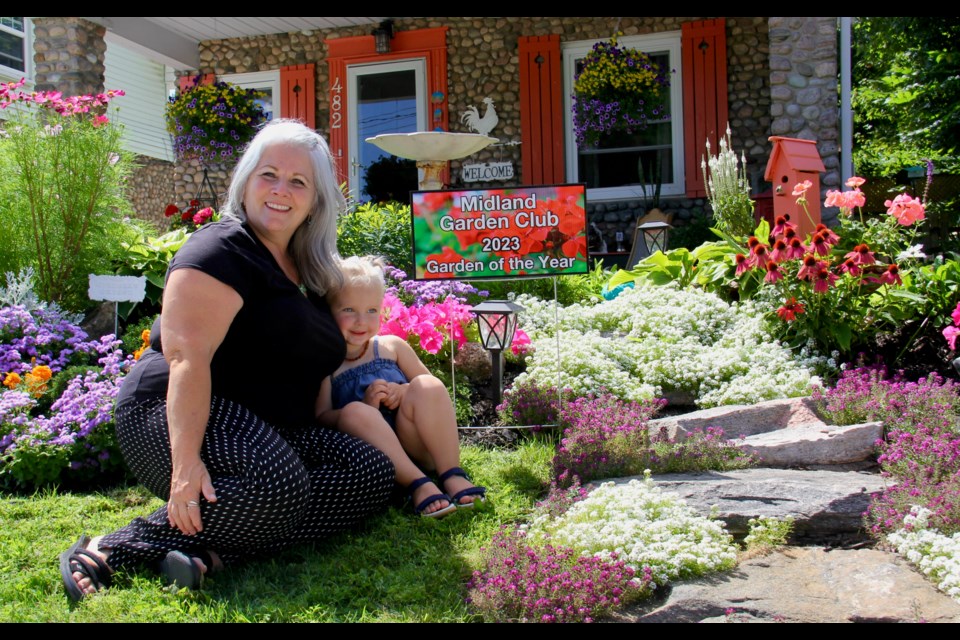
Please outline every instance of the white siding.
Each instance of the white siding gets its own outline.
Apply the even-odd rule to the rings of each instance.
[[[105,57],[105,89],[123,89],[127,94],[111,103],[111,107],[116,106],[120,110],[109,115],[124,126],[124,139],[126,148],[134,153],[170,161],[174,159],[170,134],[166,131],[165,108],[167,101],[165,77],[165,65],[151,60],[138,53],[107,38]]]

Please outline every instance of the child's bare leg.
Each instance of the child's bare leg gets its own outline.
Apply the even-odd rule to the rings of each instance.
[[[431,375],[421,375],[412,379],[399,407],[397,418],[397,435],[404,449],[412,458],[441,473],[460,465],[459,440],[457,432],[455,411],[445,386],[439,379]],[[463,477],[455,476],[444,481],[444,488],[451,495],[475,485]],[[466,503],[474,501],[475,496],[464,496],[461,502]]]
[[[397,436],[378,410],[362,402],[351,402],[342,409],[337,424],[338,430],[363,440],[386,454],[394,464],[396,473],[396,481],[404,487],[423,476],[422,472],[405,452]],[[431,495],[444,492],[431,482],[418,487],[414,492],[412,498],[415,506]],[[439,500],[424,507],[424,513],[431,513],[451,504],[446,500]]]

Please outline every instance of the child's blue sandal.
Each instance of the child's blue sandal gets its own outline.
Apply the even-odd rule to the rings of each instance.
[[[440,518],[456,510],[457,506],[453,500],[445,493],[437,493],[426,498],[414,507],[414,512],[421,517],[432,518]],[[416,489],[425,484],[432,481],[427,477],[423,476],[408,485],[407,490],[411,500]],[[429,505],[442,500],[446,500],[449,504],[445,507],[428,513],[423,512]]]
[[[452,503],[458,508],[472,508],[478,503],[486,502],[486,488],[482,486],[474,486],[462,490],[453,495],[451,498]],[[464,470],[459,467],[453,467],[439,476],[439,480],[442,486],[448,478],[458,476],[472,482]],[[467,502],[463,502],[463,497],[475,496],[474,500]]]

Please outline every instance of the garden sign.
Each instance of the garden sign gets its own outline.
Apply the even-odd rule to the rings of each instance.
[[[589,273],[587,242],[585,185],[581,184],[556,185],[470,190],[418,191],[412,193],[413,243],[415,279],[469,279],[580,274]]]

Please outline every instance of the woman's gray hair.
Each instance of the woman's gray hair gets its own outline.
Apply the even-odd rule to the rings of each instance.
[[[276,119],[263,126],[247,147],[235,168],[227,194],[227,200],[220,214],[246,223],[247,217],[242,201],[248,181],[259,163],[266,147],[277,144],[285,144],[299,147],[307,151],[313,167],[317,198],[309,215],[294,233],[288,250],[296,265],[304,284],[321,296],[343,285],[342,275],[337,265],[339,258],[337,246],[337,224],[339,215],[346,210],[347,204],[337,182],[335,165],[327,143],[319,134],[295,119]]]

